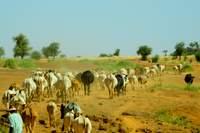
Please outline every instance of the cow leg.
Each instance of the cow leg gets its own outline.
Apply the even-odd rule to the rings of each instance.
[[[36,117],[34,116],[33,115],[31,122],[31,132],[33,132],[35,125],[36,121]]]
[[[88,97],[90,94],[90,85],[88,85],[88,90],[87,88],[88,92]]]
[[[86,92],[86,84],[84,84],[84,94],[87,95]]]
[[[111,92],[110,88],[108,88],[109,94],[109,98],[111,98]]]
[[[51,115],[52,114],[48,113],[49,115],[49,126],[51,127],[52,126]]]

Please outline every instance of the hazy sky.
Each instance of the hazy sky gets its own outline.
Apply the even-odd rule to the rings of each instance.
[[[25,34],[28,38],[32,47],[35,49],[40,50],[43,46],[47,46],[50,42],[55,41],[60,42],[62,52],[68,56],[74,56],[78,55],[85,56],[93,55],[96,56],[102,53],[113,53],[115,49],[119,48],[122,55],[135,55],[137,50],[140,45],[150,45],[153,49],[153,53],[162,53],[162,50],[166,49],[172,51],[176,42],[183,41],[187,42],[200,40],[200,0],[0,0],[0,46],[3,46],[6,51],[6,56],[12,56],[13,54],[12,50],[15,45],[12,38],[20,33]]]

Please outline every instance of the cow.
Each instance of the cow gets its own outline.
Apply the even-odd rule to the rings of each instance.
[[[36,90],[37,98],[38,96],[39,100],[40,102],[43,95],[44,97],[44,92],[45,88],[48,88],[48,83],[44,76],[44,73],[39,71],[37,72],[33,75],[34,82],[35,82],[37,87]]]
[[[3,94],[2,99],[2,103],[7,107],[5,108],[9,109],[11,100],[16,94],[17,92],[14,90],[6,90]]]
[[[50,127],[54,127],[55,129],[56,123],[56,118],[57,106],[55,102],[51,101],[47,104],[47,110],[49,118],[49,123]]]
[[[25,91],[27,99],[27,102],[30,102],[33,98],[36,92],[36,87],[37,89],[36,83],[35,83],[33,78],[31,77],[29,78],[27,78],[23,81],[22,86],[22,87]]]
[[[124,95],[126,92],[126,86],[128,82],[128,78],[127,75],[120,74],[116,74],[115,76],[117,80],[117,84],[114,89],[117,93],[118,97],[120,93],[121,91]]]
[[[24,105],[24,107],[22,111],[21,110],[21,115],[25,126],[26,132],[27,133],[33,133],[34,128],[36,123],[36,120],[38,116],[37,112],[35,112],[35,111],[31,104],[27,105]]]
[[[72,85],[71,89],[72,93],[71,91],[72,95],[72,96],[76,96],[77,95],[78,96],[80,94],[81,84],[77,79],[72,79],[74,80],[71,80]]]
[[[138,77],[138,81],[140,84],[141,85],[146,85],[147,81],[148,81],[148,77],[145,75],[139,75]]]
[[[173,68],[175,71],[181,73],[183,70],[183,64],[177,64],[179,65],[175,65]]]
[[[188,74],[186,74],[184,80],[188,85],[191,85],[193,83],[193,79],[196,77],[192,76],[192,74],[190,73]]]
[[[117,85],[118,83],[117,79],[114,74],[111,73],[107,75],[105,80],[104,81],[105,85],[107,88],[109,92],[109,98],[111,98],[112,99],[114,95],[114,89]]]
[[[67,132],[65,131],[69,132],[72,131],[72,124],[74,120],[74,118],[76,118],[77,117],[79,112],[82,112],[82,110],[81,110],[79,105],[73,102],[70,102],[68,100],[66,105],[62,104],[61,105],[60,111],[61,113],[61,119],[65,119],[63,120],[63,124],[62,131]]]
[[[107,77],[105,73],[100,73],[98,79],[99,84],[101,89],[105,90],[106,86],[105,87],[105,82],[104,82]]]
[[[84,94],[89,96],[90,94],[90,86],[92,82],[93,84],[94,80],[94,75],[91,71],[87,70],[88,71],[84,71],[81,76],[81,80],[84,86]]]
[[[131,88],[134,90],[137,85],[138,85],[138,77],[135,75],[128,75],[128,78]]]
[[[55,72],[50,71],[46,73],[45,72],[45,77],[48,83],[47,93],[48,97],[51,96],[53,96],[53,93],[55,89],[55,85],[58,80],[58,79],[54,73]]]
[[[90,119],[86,117],[81,114],[79,116],[75,118],[73,122],[72,127],[74,129],[74,133],[91,133],[92,131],[92,125],[90,120],[88,120]]]

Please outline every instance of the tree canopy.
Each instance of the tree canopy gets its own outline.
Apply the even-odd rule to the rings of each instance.
[[[142,60],[146,60],[148,55],[150,55],[152,51],[152,48],[148,47],[147,45],[143,45],[142,47],[141,45],[137,51],[137,54],[142,56],[141,60],[142,58]]]
[[[14,56],[15,57],[16,57],[20,56],[22,59],[26,56],[30,54],[30,50],[33,48],[29,47],[29,42],[25,35],[21,34],[19,34],[19,35],[13,38],[14,42],[16,43],[14,49],[13,48]]]
[[[119,56],[120,54],[120,49],[116,49],[114,53],[113,52],[113,56]]]
[[[181,57],[183,54],[185,50],[185,43],[184,42],[180,42],[176,44],[175,47],[174,56],[178,56],[179,58],[180,60],[181,58]]]
[[[60,44],[57,42],[53,42],[51,43],[50,44],[50,45],[46,47],[43,47],[42,50],[43,55],[47,58],[52,57],[54,58],[59,55],[60,52],[59,47]]]

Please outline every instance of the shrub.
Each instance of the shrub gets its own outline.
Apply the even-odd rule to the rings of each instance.
[[[195,55],[196,61],[200,62],[200,51],[199,51],[198,52],[197,51]]]
[[[101,53],[99,56],[100,57],[112,57],[112,55],[110,54]]]
[[[31,54],[31,58],[34,59],[38,60],[41,59],[41,53],[37,51],[33,51]]]
[[[14,69],[19,67],[20,68],[35,68],[36,66],[36,64],[32,61],[34,60],[28,59],[22,59],[24,60],[18,59],[7,59],[4,64],[3,67]]]
[[[194,92],[200,91],[200,86],[187,85],[186,86],[184,89],[184,90],[191,91],[196,91]]]
[[[13,59],[7,59],[5,62],[3,67],[4,67],[8,68],[13,69],[17,68],[17,64],[15,60]]]
[[[17,66],[21,68],[35,68],[36,66],[33,60],[29,59],[25,59],[21,60],[17,60]]]
[[[193,69],[191,64],[187,63],[183,63],[183,72],[186,72],[194,70]]]
[[[179,116],[173,115],[167,110],[162,109],[160,110],[159,111],[155,113],[155,118],[160,121],[163,122],[164,122],[180,126],[188,126],[189,124],[189,123],[188,119],[184,116]]]
[[[157,63],[159,59],[159,55],[154,55],[156,56],[152,57],[152,61],[153,63]]]

